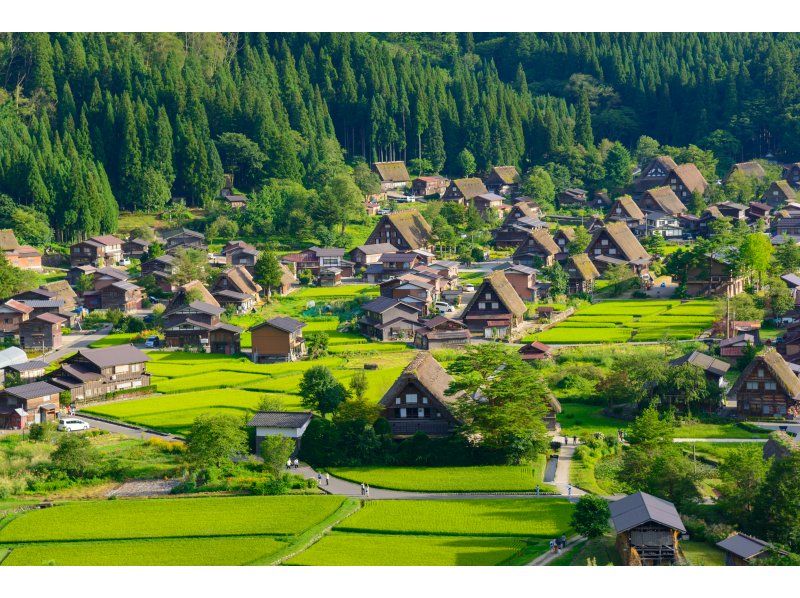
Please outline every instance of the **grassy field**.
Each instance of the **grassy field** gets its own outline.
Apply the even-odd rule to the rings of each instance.
[[[568,532],[572,506],[568,501],[559,499],[489,499],[485,500],[385,500],[368,502],[365,507],[339,524],[336,530],[365,533],[378,533],[438,535],[491,536],[511,536],[549,538]]]
[[[581,307],[575,315],[545,331],[525,336],[524,341],[538,340],[545,343],[557,344],[612,343],[658,341],[666,337],[682,340],[694,338],[701,332],[709,328],[715,319],[713,302],[701,300],[682,303],[678,300],[609,300]]]
[[[534,466],[485,466],[463,467],[343,467],[330,469],[332,475],[358,483],[366,483],[377,488],[426,492],[531,492],[538,485],[542,491],[551,491],[555,489],[541,482],[544,468],[544,458]]]
[[[680,548],[689,564],[693,566],[725,566],[725,556],[724,552],[715,546],[705,542],[691,540],[693,541],[684,541],[680,542]]]
[[[18,543],[101,540],[239,536],[244,535],[293,535],[326,518],[342,505],[344,498],[332,496],[295,496],[261,497],[242,497],[133,500],[73,502],[46,509],[31,511],[13,519],[0,530],[0,546]]]
[[[103,348],[120,345],[134,343],[139,336],[139,333],[112,333],[94,342],[89,345],[90,348]]]
[[[549,563],[550,566],[585,566],[590,563],[597,566],[617,565],[621,565],[620,557],[615,545],[615,536],[611,533],[596,539],[582,542],[570,551],[563,554]]]
[[[357,371],[365,371],[368,381],[367,398],[374,401],[378,400],[412,358],[412,352],[404,348],[400,351],[354,356],[334,356],[314,361],[268,364],[254,364],[249,359],[207,354],[169,353],[152,352],[148,369],[154,377],[153,381],[159,394],[150,397],[95,405],[84,409],[85,412],[176,434],[185,434],[198,415],[212,412],[242,416],[257,409],[261,397],[267,394],[280,401],[283,410],[302,410],[298,389],[304,371],[315,365],[324,365],[330,368],[338,379],[346,384]],[[378,369],[364,370],[364,363],[378,363]]]
[[[401,535],[361,534],[335,532],[326,536],[307,550],[287,562],[291,565],[336,566],[486,566],[501,564],[530,546],[524,539],[504,537],[496,538],[456,536],[423,536]],[[532,541],[539,554],[547,550],[546,540]]]

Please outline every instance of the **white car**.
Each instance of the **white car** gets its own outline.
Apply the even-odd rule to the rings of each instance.
[[[465,284],[462,289],[463,291],[468,293],[475,292],[475,288],[473,284]]]
[[[88,430],[91,426],[83,420],[72,418],[60,420],[57,429],[60,431],[71,432]]]
[[[438,311],[442,313],[451,313],[455,311],[454,307],[448,303],[443,301],[435,301],[435,306]]]
[[[158,348],[160,345],[160,339],[156,336],[151,336],[146,339],[145,344],[145,348]]]
[[[131,265],[131,263],[130,259],[126,258],[122,258],[118,263],[118,265],[126,267]]]

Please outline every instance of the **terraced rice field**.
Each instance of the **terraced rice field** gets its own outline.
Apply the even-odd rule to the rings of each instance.
[[[673,339],[684,340],[695,338],[703,331],[711,327],[715,319],[713,301],[695,300],[684,303],[678,300],[616,300],[597,303],[580,309],[575,315],[545,331],[527,336],[524,341],[537,340],[551,344],[613,343],[660,341],[666,336]]]

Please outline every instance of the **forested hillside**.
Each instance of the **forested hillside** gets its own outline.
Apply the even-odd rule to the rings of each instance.
[[[415,171],[463,174],[459,153],[468,148],[479,171],[496,164],[563,164],[570,171],[559,180],[596,188],[607,182],[604,162],[609,146],[597,145],[604,137],[631,147],[643,133],[671,145],[695,144],[714,153],[721,167],[732,160],[772,153],[782,159],[800,154],[798,35],[682,34],[391,34],[3,34],[0,38],[0,190],[24,210],[0,200],[0,217],[30,231],[27,240],[40,241],[53,229],[59,241],[115,230],[118,210],[161,211],[171,197],[184,197],[188,205],[200,206],[217,195],[225,171],[235,172],[237,187],[248,193],[281,184],[280,198],[262,202],[275,221],[287,222],[306,213],[305,199],[323,215],[336,208],[336,198],[361,183],[351,167],[358,156],[367,160],[406,159]]]

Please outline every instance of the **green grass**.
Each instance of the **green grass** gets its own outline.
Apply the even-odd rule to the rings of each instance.
[[[751,438],[767,438],[769,435],[769,431],[765,431],[757,433],[751,432],[738,426],[735,422],[721,423],[704,423],[704,422],[678,426],[675,431],[675,438],[704,438],[708,439],[729,438],[738,438],[742,439]]]
[[[684,541],[680,542],[679,546],[689,564],[693,566],[725,566],[725,553],[720,549],[706,542],[692,540],[690,541]]]
[[[666,336],[679,340],[690,340],[713,325],[715,305],[712,301],[696,300],[683,304],[678,300],[610,300],[580,307],[576,314],[546,331],[527,335],[523,341],[539,340],[546,343],[557,344],[649,342],[662,340]]]
[[[14,548],[4,562],[3,566],[38,566],[42,565],[77,566],[219,566],[245,565],[268,558],[286,546],[286,542],[280,539],[261,536],[235,536],[221,538],[161,539],[97,541],[82,542],[78,545],[72,542],[28,544]]]
[[[631,422],[619,419],[607,417],[601,413],[603,407],[578,403],[570,403],[562,402],[562,412],[557,416],[562,428],[561,435],[584,437],[588,436],[595,432],[601,432],[605,435],[615,437],[618,429],[626,429]]]
[[[539,484],[541,491],[554,491],[552,487],[541,483],[544,463],[543,459],[537,466],[484,466],[462,467],[340,467],[330,469],[332,475],[358,483],[362,482],[378,488],[424,492],[531,492]]]
[[[232,536],[243,535],[288,535],[297,533],[329,516],[342,504],[344,498],[332,496],[281,496],[277,497],[243,497],[94,501],[66,503],[52,508],[30,511],[14,519],[0,530],[0,544],[59,541]]]
[[[596,566],[621,565],[621,560],[618,552],[615,546],[615,536],[612,534],[608,534],[599,538],[579,543],[576,547],[558,557],[549,563],[550,566],[586,566],[590,560]]]
[[[112,333],[90,344],[90,348],[102,348],[133,343],[139,335],[138,333]]]
[[[360,534],[335,532],[326,536],[307,550],[287,562],[291,565],[332,566],[488,566],[500,564],[513,557],[528,546],[524,539],[503,537],[425,536],[401,535]],[[547,543],[543,540],[532,542],[541,554],[547,550]]]
[[[385,500],[368,502],[365,507],[334,528],[340,531],[432,535],[499,536],[514,536],[548,538],[567,533],[573,507],[568,501],[559,499],[488,499],[484,500]]]

